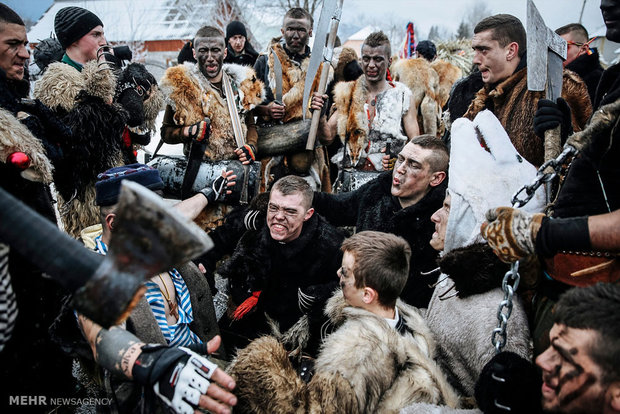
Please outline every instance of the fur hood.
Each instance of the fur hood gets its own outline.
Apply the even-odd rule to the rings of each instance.
[[[0,159],[3,163],[11,153],[20,152],[27,154],[31,161],[30,167],[20,173],[22,177],[31,181],[37,181],[49,184],[52,180],[52,172],[53,168],[47,156],[41,141],[34,136],[27,127],[20,122],[9,112],[0,107]]]

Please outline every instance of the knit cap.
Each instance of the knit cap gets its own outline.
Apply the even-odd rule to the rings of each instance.
[[[54,21],[54,29],[57,37],[64,50],[73,43],[88,33],[94,28],[100,25],[103,26],[102,21],[93,13],[83,8],[71,6],[63,8],[57,12]]]
[[[126,180],[134,181],[153,191],[159,190],[164,188],[164,184],[157,169],[144,164],[138,163],[112,168],[97,176],[97,181],[95,185],[96,191],[96,205],[103,206],[109,206],[117,204],[121,189],[121,181]]]
[[[245,26],[239,21],[232,21],[227,25],[226,30],[226,41],[232,37],[236,35],[240,35],[246,38],[247,40],[247,32]]]

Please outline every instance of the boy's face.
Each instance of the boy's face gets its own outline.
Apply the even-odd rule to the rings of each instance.
[[[353,270],[355,265],[355,257],[349,252],[344,252],[342,260],[342,267],[336,272],[340,280],[340,285],[346,302],[350,305],[356,307],[363,307],[364,304],[363,300],[364,289],[355,287],[355,278]]]

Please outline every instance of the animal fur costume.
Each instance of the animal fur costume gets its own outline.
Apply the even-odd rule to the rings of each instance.
[[[395,234],[404,238],[410,245],[412,253],[408,280],[400,296],[406,303],[419,308],[426,308],[433,292],[432,286],[438,275],[424,274],[436,268],[437,252],[429,245],[429,241],[436,228],[429,218],[437,209],[441,208],[447,186],[446,179],[438,186],[433,188],[417,203],[403,209],[396,198],[391,195],[392,172],[382,172],[376,178],[354,191],[340,194],[315,193],[313,204],[316,212],[322,215],[335,226],[356,226],[356,231],[373,230]]]
[[[118,104],[110,104],[115,94],[116,81],[112,71],[99,68],[95,60],[85,64],[81,73],[69,65],[60,62],[51,64],[43,76],[35,85],[34,96],[61,116],[63,121],[71,128],[73,139],[64,149],[64,161],[56,169],[54,180],[58,192],[59,210],[65,231],[77,239],[82,228],[99,222],[99,210],[95,203],[95,184],[98,174],[112,167],[122,165],[122,135],[128,116],[126,110]]]
[[[239,158],[233,151],[238,147],[235,140],[232,124],[226,101],[201,72],[197,64],[187,62],[168,69],[161,81],[161,87],[166,97],[166,102],[174,112],[173,119],[175,125],[182,126],[190,126],[209,117],[211,123],[211,131],[205,155],[206,159],[214,161]],[[247,133],[246,114],[263,101],[265,97],[265,92],[263,82],[257,79],[254,70],[250,67],[233,64],[224,64],[222,70],[230,77],[233,90],[238,93],[236,105],[240,116],[242,131],[245,139]],[[174,145],[182,141],[171,140],[168,134],[162,134],[164,141]],[[186,153],[188,153],[189,139],[185,138],[184,142]],[[247,142],[256,148],[256,142]]]
[[[437,135],[438,130],[441,117],[441,111],[442,107],[440,103],[439,92],[439,76],[426,59],[422,58],[417,58],[413,59],[400,59],[392,63],[390,70],[394,80],[402,82],[412,91],[414,104],[414,109],[418,118],[420,133],[424,134]]]
[[[450,92],[454,83],[462,77],[463,72],[459,67],[449,62],[440,59],[436,59],[431,63],[431,67],[435,70],[439,77],[439,83],[436,95],[440,108],[444,108],[448,100]]]
[[[514,146],[521,155],[537,168],[544,162],[544,141],[534,133],[533,120],[537,107],[537,101],[545,96],[545,92],[527,91],[527,68],[521,67],[507,79],[492,87],[485,85],[475,96],[464,116],[471,120],[484,109],[490,109],[500,121],[508,133]],[[574,131],[581,131],[592,113],[592,108],[586,85],[577,75],[569,71],[564,71],[561,96],[565,99],[571,109],[572,121]],[[519,65],[524,66],[524,57]],[[562,150],[558,147],[557,154]]]
[[[344,167],[348,169],[352,166],[361,169],[368,158],[376,171],[382,171],[381,160],[384,154],[380,151],[386,146],[388,139],[392,140],[392,153],[398,153],[408,140],[403,127],[402,118],[410,109],[410,103],[411,93],[404,84],[397,82],[392,82],[386,90],[376,96],[376,113],[370,125],[365,107],[369,96],[366,77],[361,75],[357,80],[348,82],[339,82],[334,88],[334,105],[337,109],[337,133],[341,140],[346,146],[344,150],[340,150],[332,160],[336,165],[341,165],[345,150],[350,159],[345,162]]]
[[[396,413],[402,408],[415,402],[441,404],[456,407],[459,399],[433,360],[435,345],[432,336],[422,317],[416,309],[398,300],[396,305],[399,315],[407,326],[402,333],[388,325],[385,319],[369,311],[347,305],[341,290],[337,290],[325,306],[325,314],[337,329],[325,338],[315,364],[315,375],[307,386],[303,384],[293,369],[282,347],[273,337],[260,338],[239,352],[229,369],[237,384],[236,392],[239,402],[236,408],[243,412],[276,413],[294,412],[306,413]],[[299,401],[298,405],[289,405],[294,401]]]

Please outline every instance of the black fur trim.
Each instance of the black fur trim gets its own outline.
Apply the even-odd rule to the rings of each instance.
[[[476,243],[471,245],[455,249],[441,257],[438,261],[441,271],[451,277],[454,282],[459,297],[464,298],[469,296],[486,292],[490,290],[501,286],[503,277],[511,265],[501,262],[486,243]]]

